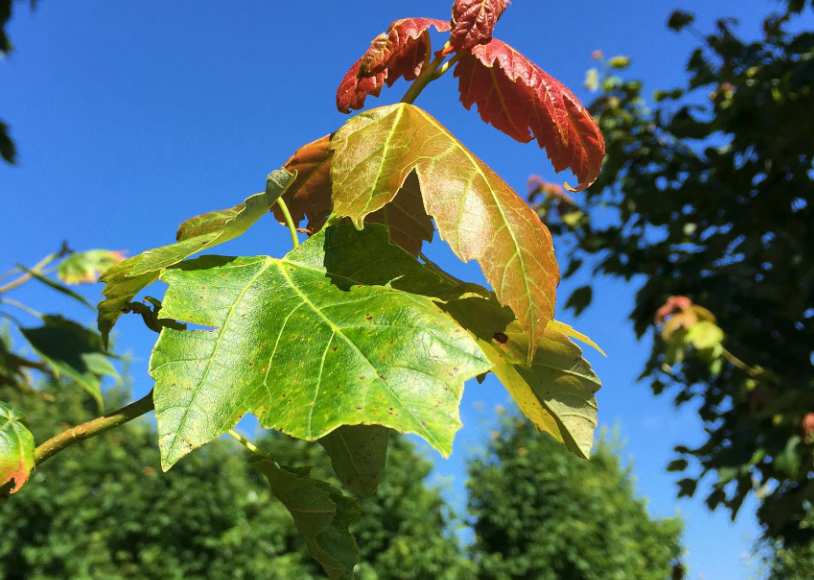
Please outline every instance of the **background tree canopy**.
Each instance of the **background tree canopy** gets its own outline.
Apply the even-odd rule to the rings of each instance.
[[[178,468],[161,475],[153,425],[143,420],[81,444],[80,448],[59,455],[32,475],[33,481],[0,509],[0,580],[103,579],[112,578],[257,579],[324,578],[321,568],[311,559],[284,506],[271,498],[268,484],[245,461],[240,447],[222,438],[179,464]],[[629,470],[621,468],[612,448],[603,443],[590,463],[575,457],[549,437],[537,433],[529,424],[506,421],[500,437],[494,440],[487,459],[473,461],[470,467],[471,510],[477,539],[469,558],[455,537],[456,526],[438,490],[427,485],[430,466],[404,437],[392,437],[386,469],[376,495],[362,504],[367,516],[354,530],[363,557],[356,576],[362,580],[574,578],[609,578],[609,570],[629,580],[667,579],[681,552],[679,520],[650,520],[643,500],[635,499]],[[25,410],[38,438],[52,434],[35,428],[52,424],[53,430],[91,418],[96,412],[95,403],[79,390],[53,385],[46,392],[59,391],[59,405],[4,391],[2,395]],[[321,447],[272,433],[260,443],[286,465],[317,465],[317,475],[330,480],[331,468]],[[126,391],[113,390],[106,401],[112,406],[124,403]]]
[[[626,59],[605,62],[605,74],[590,72],[587,84],[602,90],[590,109],[598,116],[609,148],[603,171],[583,199],[557,201],[558,218],[549,193],[539,211],[570,248],[566,275],[573,275],[584,264],[593,265],[594,273],[629,279],[644,276],[631,317],[639,337],[657,329],[655,313],[670,296],[685,296],[713,313],[725,334],[723,343],[733,356],[711,366],[709,358],[688,356],[680,365],[669,345],[656,338],[650,360],[642,372],[658,395],[670,386],[677,405],[696,400],[709,437],[698,448],[676,447],[680,456],[669,469],[690,472],[680,483],[680,495],[693,495],[701,478],[708,476],[713,488],[705,500],[711,509],[726,505],[734,518],[748,493],[756,492],[762,503],[759,514],[766,536],[791,544],[810,541],[814,529],[802,523],[814,497],[814,449],[804,417],[814,410],[814,177],[814,136],[810,121],[814,105],[814,31],[802,29],[796,16],[811,5],[800,0],[788,2],[787,11],[766,16],[761,39],[749,42],[738,37],[736,21],[720,19],[714,32],[704,36],[693,27],[693,15],[676,11],[668,22],[671,29],[690,31],[704,41],[688,60],[689,79],[685,86],[655,93],[655,105],[650,107],[642,96],[642,82],[623,80],[615,70],[627,67]],[[592,288],[587,285],[573,293],[568,304],[578,313],[591,302]],[[600,208],[611,208],[609,220],[594,224],[587,218]],[[546,193],[537,185],[533,194]]]
[[[671,577],[682,551],[679,541],[682,527],[679,519],[654,520],[649,517],[645,502],[634,497],[630,467],[623,468],[611,444],[604,440],[598,444],[591,461],[586,462],[566,453],[549,437],[541,437],[529,422],[509,417],[495,435],[486,457],[472,462],[469,468],[469,506],[476,538],[471,554],[478,566],[478,578],[485,580],[521,579],[550,580],[622,580],[664,580]]]

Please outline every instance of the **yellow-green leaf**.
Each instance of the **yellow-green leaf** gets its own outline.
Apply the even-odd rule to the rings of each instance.
[[[549,322],[553,318],[556,287],[560,279],[550,233],[532,209],[498,175],[454,138],[439,122],[418,107],[401,103],[361,113],[353,118],[334,135],[330,145],[334,153],[331,163],[334,214],[351,218],[357,228],[362,228],[366,217],[391,202],[412,172],[417,174],[427,213],[434,218],[440,235],[462,261],[477,260],[501,303],[511,308],[530,338],[527,358],[530,362]]]

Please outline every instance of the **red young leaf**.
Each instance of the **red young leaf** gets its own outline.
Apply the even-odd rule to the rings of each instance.
[[[309,235],[317,232],[324,224],[331,211],[330,157],[332,153],[329,149],[331,136],[326,136],[305,145],[296,151],[284,166],[289,172],[297,171],[297,177],[282,196],[290,212],[295,224],[299,224],[306,217],[308,221],[307,231]],[[276,219],[285,225],[285,219],[279,205],[275,204],[272,209]]]
[[[450,45],[442,52],[445,54],[470,49],[480,44],[488,43],[491,38],[496,24],[505,10],[507,4],[506,0],[456,0],[452,9],[452,25]]]
[[[344,113],[363,108],[367,94],[378,96],[384,83],[391,87],[402,76],[408,81],[416,79],[425,61],[427,47],[421,38],[423,33],[433,26],[440,32],[448,31],[450,26],[449,22],[428,18],[408,18],[395,21],[390,26],[387,33],[383,33],[374,39],[366,53],[354,65],[348,72],[339,87],[337,94],[337,108]]]
[[[309,236],[319,231],[324,225],[331,212],[331,193],[332,189],[330,173],[332,152],[329,148],[331,139],[329,135],[301,147],[288,161],[284,167],[291,172],[297,171],[297,178],[283,196],[296,225],[307,217],[307,232]],[[434,230],[431,218],[427,215],[416,175],[412,174],[407,179],[392,202],[368,216],[367,221],[389,226],[391,242],[403,248],[415,256],[420,252],[424,241],[432,241]],[[272,208],[276,219],[284,224],[286,219],[276,203]]]
[[[482,119],[520,142],[529,142],[535,137],[540,147],[545,149],[557,172],[570,168],[581,182],[577,189],[565,187],[572,191],[581,191],[591,185],[598,176],[605,151],[604,139],[592,116],[567,88],[513,48],[499,40],[493,39],[488,44],[475,46],[470,53],[464,52],[455,70],[455,76],[459,78],[459,87],[462,103],[468,110],[476,103]]]

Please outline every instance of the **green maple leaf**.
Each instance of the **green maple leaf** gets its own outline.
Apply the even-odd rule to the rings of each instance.
[[[103,292],[106,298],[99,304],[98,325],[106,344],[111,329],[122,313],[122,309],[144,288],[159,279],[161,272],[197,253],[241,236],[261,217],[266,213],[296,177],[282,168],[269,175],[266,191],[252,196],[236,207],[201,215],[186,221],[179,228],[177,243],[150,250],[126,260],[106,271],[99,281],[106,283]]]
[[[389,440],[390,430],[376,425],[354,425],[352,426],[343,426],[318,441],[330,457],[334,471],[341,482],[350,490],[364,497],[371,497],[377,489],[381,474],[385,466]]]
[[[35,445],[33,436],[26,426],[23,413],[0,400],[0,493],[6,492],[15,493],[27,482],[29,475],[35,464],[34,454],[35,450]]]
[[[277,466],[271,458],[253,457],[248,462],[268,479],[273,493],[285,506],[293,516],[295,525],[304,538],[310,554],[320,563],[331,580],[337,580],[353,577],[353,569],[361,558],[355,540],[348,528],[362,519],[358,503],[327,483],[308,477],[307,470],[293,470]]]
[[[151,357],[150,371],[156,382],[154,395],[163,465],[166,470],[192,449],[200,447],[233,427],[246,412],[257,415],[263,427],[276,429],[302,439],[318,440],[343,425],[373,424],[420,435],[444,455],[451,453],[453,436],[461,426],[458,409],[465,381],[487,371],[491,366],[472,337],[428,296],[447,291],[441,280],[402,249],[388,243],[387,228],[372,224],[361,233],[348,225],[328,227],[282,259],[205,257],[170,268],[161,277],[169,286],[161,311],[165,316],[214,329],[189,331],[163,330]]]

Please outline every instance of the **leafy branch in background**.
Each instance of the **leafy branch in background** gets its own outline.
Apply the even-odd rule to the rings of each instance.
[[[803,418],[814,411],[814,308],[814,227],[814,139],[804,120],[814,108],[814,33],[794,17],[814,4],[795,0],[783,12],[766,16],[761,39],[749,42],[739,37],[732,19],[718,20],[715,33],[705,35],[695,27],[693,15],[677,11],[667,24],[676,31],[687,30],[702,42],[689,58],[687,86],[655,92],[652,102],[645,101],[642,83],[621,78],[631,60],[594,55],[599,65],[585,78],[587,87],[599,93],[589,109],[594,113],[607,140],[607,158],[596,184],[560,213],[550,207],[564,207],[551,196],[541,201],[539,187],[534,187],[535,202],[568,259],[566,278],[590,266],[594,273],[628,279],[645,276],[630,318],[639,337],[651,332],[656,339],[641,378],[650,380],[654,393],[673,392],[676,405],[695,401],[707,429],[707,440],[697,448],[678,447],[680,458],[670,465],[673,470],[695,469],[711,483],[708,506],[725,506],[735,517],[749,493],[760,499],[758,515],[767,538],[791,545],[814,539],[814,528],[804,522],[814,497],[812,446],[804,431]],[[590,306],[593,290],[589,284],[578,289],[565,305],[579,312]],[[687,296],[686,304],[672,302],[673,320],[665,321],[653,315],[672,296]],[[689,477],[680,482],[680,494],[694,493],[699,477]],[[586,218],[600,209],[608,219],[597,225]],[[698,356],[682,357],[689,350]]]
[[[106,267],[123,259],[120,253],[103,250],[74,253],[64,244],[59,252],[48,255],[31,268],[20,265],[0,276],[0,316],[6,320],[0,340],[0,394],[6,389],[13,389],[22,394],[53,402],[53,395],[42,392],[35,387],[36,379],[32,372],[55,380],[64,376],[90,393],[101,407],[102,400],[101,383],[105,375],[118,376],[109,359],[113,357],[103,349],[100,334],[77,323],[57,315],[44,315],[7,295],[33,280],[39,282],[88,308],[94,309],[83,297],[64,284],[93,283]],[[25,417],[20,411],[0,402],[4,419],[0,428],[0,492],[14,493],[22,487],[35,464],[40,462],[35,456],[34,441],[27,429]],[[13,349],[11,327],[24,339],[32,354]],[[18,316],[38,317],[41,326],[28,326],[19,321]],[[57,271],[57,280],[48,275]]]
[[[572,170],[579,182],[571,191],[582,191],[598,178],[605,142],[590,113],[566,87],[491,33],[506,8],[506,0],[456,0],[450,22],[425,18],[399,19],[377,38],[339,84],[336,107],[345,113],[363,108],[366,98],[401,78],[413,81],[400,103],[361,112],[328,136],[303,146],[284,167],[269,174],[264,190],[232,208],[198,215],[179,226],[175,242],[116,263],[102,274],[104,300],[98,305],[98,327],[85,368],[98,376],[109,334],[121,315],[134,312],[160,334],[151,355],[149,373],[156,382],[151,395],[123,409],[68,430],[37,447],[33,456],[41,462],[76,443],[155,410],[162,467],[166,472],[189,453],[228,433],[254,452],[250,463],[267,478],[273,495],[289,510],[311,553],[331,579],[351,578],[361,555],[350,528],[359,518],[359,502],[333,485],[311,476],[309,466],[282,464],[233,429],[247,413],[257,417],[261,426],[322,445],[339,479],[352,493],[372,495],[385,462],[389,431],[417,434],[446,457],[460,426],[459,408],[465,381],[494,372],[535,426],[584,459],[590,456],[597,419],[596,393],[601,383],[572,339],[593,342],[553,318],[559,273],[551,235],[538,216],[509,185],[463,145],[440,122],[413,104],[425,88],[453,69],[465,108],[477,105],[481,118],[521,142],[538,141],[557,171]],[[293,249],[282,257],[193,256],[241,236],[271,209],[291,233]],[[432,240],[435,229],[462,261],[476,260],[492,290],[455,279],[422,256],[422,242]],[[161,302],[147,296],[145,308],[133,299],[159,279],[169,286]],[[433,52],[430,29],[450,35],[440,50]],[[43,318],[47,326],[78,333],[64,322]],[[71,265],[72,276],[83,280],[82,269]],[[36,349],[55,368],[50,351]],[[311,236],[300,244],[300,230]]]

